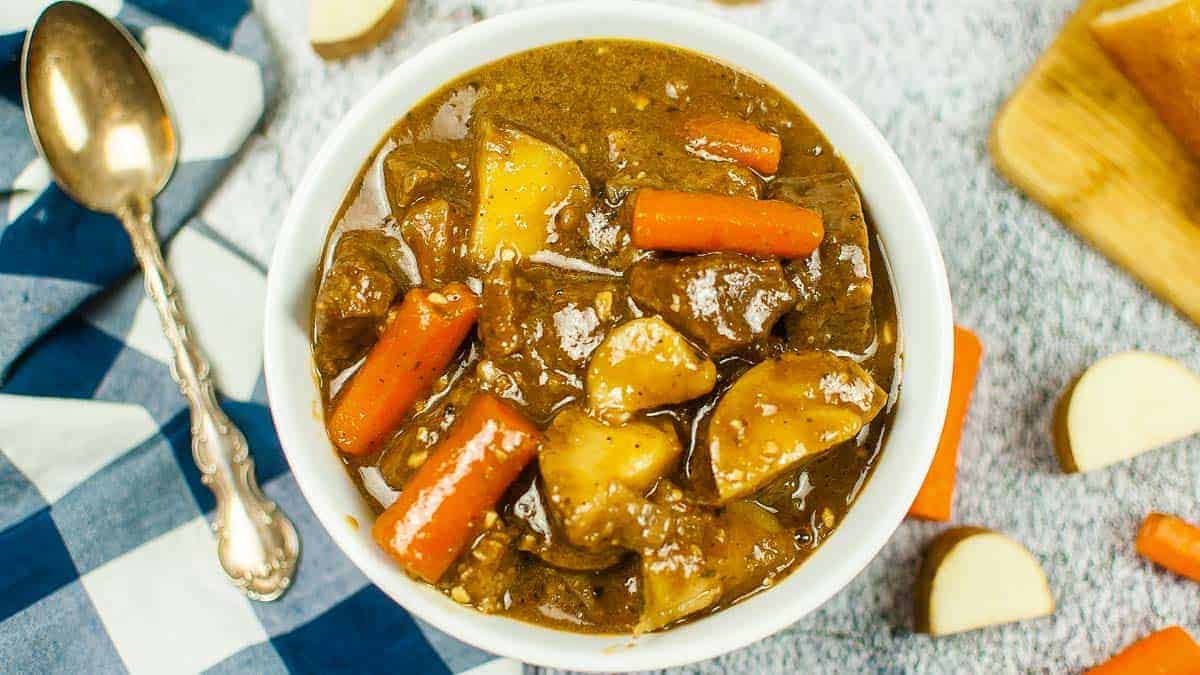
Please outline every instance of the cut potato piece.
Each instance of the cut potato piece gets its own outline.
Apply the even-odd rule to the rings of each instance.
[[[644,553],[642,560],[642,581],[644,604],[641,616],[633,631],[635,635],[659,629],[674,621],[711,606],[721,597],[723,588],[720,578],[708,569],[706,556],[697,545],[681,546],[673,542]]]
[[[1091,25],[1093,35],[1125,76],[1136,86],[1172,132],[1195,155],[1200,156],[1200,86],[1195,75],[1200,66],[1200,42],[1195,38],[1200,30],[1200,0],[1140,0],[1099,14]]]
[[[645,493],[676,464],[683,450],[673,426],[668,422],[635,421],[620,425],[610,425],[593,419],[577,408],[568,408],[559,413],[549,425],[539,458],[539,464],[551,509],[560,516],[569,541],[577,546],[592,548],[610,543],[619,534],[626,515],[634,516],[643,503]]]
[[[774,477],[804,459],[820,453],[853,437],[880,412],[888,396],[863,368],[853,361],[827,352],[811,351],[786,354],[759,364],[743,374],[718,403],[709,427],[708,444],[718,496],[724,502],[750,494]]]
[[[482,124],[474,166],[477,204],[470,244],[471,257],[482,266],[488,266],[502,249],[509,249],[519,256],[527,257],[543,248],[552,234],[556,217],[563,208],[589,200],[590,189],[586,178],[576,163],[563,151],[522,131],[485,120]]]
[[[917,581],[915,614],[917,631],[939,636],[1050,615],[1054,610],[1054,600],[1040,564],[1024,546],[1004,535],[979,527],[958,527],[944,532],[929,547]]]
[[[681,334],[659,317],[632,320],[615,328],[594,352],[589,363],[586,382],[589,407],[603,418],[615,420],[625,419],[634,412],[689,400],[710,392],[716,383],[716,369],[713,363],[696,352]]]
[[[710,511],[687,499],[682,491],[669,482],[663,480],[650,497],[652,510],[647,515],[667,521],[669,536],[658,542],[648,543],[640,548],[643,601],[642,613],[634,629],[635,634],[659,629],[716,603],[727,591],[719,571],[727,552],[727,534],[720,520]]]
[[[353,2],[342,0],[312,0],[310,11],[309,29],[311,46],[318,55],[326,59],[339,59],[369,49],[387,37],[404,18],[407,0],[357,0]]]
[[[759,505],[747,502],[732,502],[717,515],[686,499],[678,489],[666,483],[659,485],[652,497],[654,504],[669,513],[671,535],[663,545],[646,547],[642,551],[642,582],[645,593],[643,611],[635,632],[656,630],[723,600],[736,600],[785,574],[796,560],[798,546],[792,532],[782,526],[774,515]]]
[[[1142,352],[1125,352],[1106,357],[1089,367],[1067,391],[1058,404],[1055,423],[1056,451],[1065,472],[1082,472],[1104,467],[1200,432],[1200,378],[1176,361],[1157,354]]]
[[[726,505],[718,520],[723,534],[717,550],[715,569],[722,583],[724,598],[740,597],[765,584],[772,583],[790,570],[800,551],[793,532],[783,527],[775,515],[757,503],[744,501],[736,501]]]

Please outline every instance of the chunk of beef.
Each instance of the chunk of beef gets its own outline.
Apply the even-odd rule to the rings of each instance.
[[[702,346],[710,356],[717,357],[742,350],[767,337],[775,323],[796,304],[797,294],[778,262],[759,260],[736,253],[713,253],[674,259],[648,259],[636,263],[628,272],[630,294],[639,306],[663,316],[666,321]]]
[[[546,251],[583,261],[589,264],[616,271],[623,271],[637,258],[639,250],[631,244],[629,215],[599,199],[584,208],[574,205],[569,205],[559,212],[555,221],[554,231],[547,241]]]
[[[540,264],[518,267],[510,261],[500,261],[485,278],[479,332],[483,344],[484,358],[478,369],[484,388],[524,404],[525,411],[537,420],[546,420],[560,404],[583,395],[582,370],[593,350],[599,345],[610,328],[627,318],[630,309],[621,279],[597,274],[571,271]]]
[[[410,281],[401,268],[405,250],[402,242],[378,230],[357,230],[344,233],[336,243],[332,260],[318,292],[315,304],[315,320],[314,353],[318,368],[323,377],[331,378],[360,359],[374,343],[392,302],[406,290]]]
[[[416,155],[406,148],[401,148],[391,152],[383,161],[383,174],[386,191],[394,213],[398,218],[418,199],[429,194],[444,181],[444,177],[440,171],[430,163]]]
[[[481,314],[478,325],[478,332],[483,345],[484,357],[493,359],[511,356],[520,346],[524,332],[520,323],[520,303],[524,295],[524,284],[518,285],[516,265],[508,260],[503,260],[492,269],[485,278],[482,291]]]
[[[819,248],[807,258],[789,261],[786,268],[801,293],[796,310],[785,319],[789,343],[798,348],[836,349],[859,353],[867,349],[875,339],[872,300],[873,283],[870,262],[869,236],[859,195],[852,180],[843,174],[824,174],[816,176],[799,178],[781,178],[773,182],[768,197],[786,200],[821,213],[826,234]]]
[[[617,173],[606,182],[606,196],[610,203],[620,202],[632,191],[641,188],[702,192],[758,198],[762,191],[762,181],[752,170],[735,163],[707,161],[688,153],[682,143],[675,143],[652,137],[648,138],[628,129],[618,129],[608,133],[608,160]]]
[[[437,198],[422,199],[412,205],[404,216],[400,227],[402,235],[413,251],[423,283],[439,285],[458,278],[465,252],[464,244],[468,226],[466,218],[458,209],[445,200]]]

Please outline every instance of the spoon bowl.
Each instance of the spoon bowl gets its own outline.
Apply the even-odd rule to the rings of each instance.
[[[147,65],[140,47],[124,29],[85,5],[61,1],[47,8],[27,38],[22,64],[22,83],[28,123],[41,155],[46,159],[58,184],[74,199],[93,210],[116,213],[140,196],[157,194],[170,178],[178,157],[178,142],[161,84]]]

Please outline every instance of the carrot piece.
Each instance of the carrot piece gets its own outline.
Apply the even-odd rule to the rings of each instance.
[[[343,453],[361,455],[370,452],[382,437],[399,423],[418,399],[429,392],[434,380],[444,372],[477,319],[479,308],[478,298],[464,284],[450,284],[436,293],[416,288],[408,293],[361,367],[351,378],[336,402],[328,424],[331,439]]]
[[[824,235],[823,221],[818,213],[787,202],[707,194],[641,189],[635,196],[632,220],[632,240],[638,248],[689,252],[734,251],[750,254],[791,258],[807,256],[819,246]]]
[[[1175,516],[1161,513],[1150,513],[1143,521],[1136,540],[1136,548],[1139,554],[1175,573],[1200,582],[1200,528],[1193,525]]]
[[[1172,626],[1156,632],[1130,645],[1106,662],[1087,671],[1085,675],[1200,675],[1200,647],[1185,630],[1178,626]]]
[[[978,337],[968,329],[956,325],[953,374],[948,408],[941,437],[933,462],[922,486],[908,512],[909,516],[928,520],[945,521],[950,520],[956,475],[957,454],[962,431],[982,357],[982,345]]]
[[[493,395],[481,393],[474,396],[447,436],[405,486],[398,498],[375,522],[372,531],[375,541],[409,573],[431,583],[439,579],[473,538],[488,512],[536,454],[541,439],[537,428],[519,413]]]
[[[766,175],[772,175],[778,170],[782,153],[782,143],[777,135],[763,130],[750,123],[735,119],[716,117],[698,117],[685,121],[684,130],[687,148],[694,153],[711,155],[740,163]]]

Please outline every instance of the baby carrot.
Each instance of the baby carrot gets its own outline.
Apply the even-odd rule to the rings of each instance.
[[[632,240],[638,248],[688,252],[732,251],[758,255],[788,258],[805,257],[819,246],[824,235],[822,217],[815,212],[787,202],[707,194],[643,189],[636,192],[632,220]]]
[[[1150,513],[1143,521],[1136,540],[1136,548],[1139,554],[1176,573],[1200,582],[1200,529],[1175,516],[1159,513]]]
[[[754,169],[765,175],[775,174],[781,161],[782,145],[777,135],[765,131],[750,123],[735,119],[716,117],[697,117],[685,121],[684,128],[687,148],[695,153],[706,154],[734,161]]]
[[[1156,632],[1132,644],[1106,662],[1087,671],[1084,675],[1200,675],[1200,647],[1187,632],[1178,626],[1172,626]]]
[[[376,542],[409,573],[431,583],[437,582],[479,530],[488,512],[535,455],[540,441],[540,434],[534,425],[509,406],[490,394],[481,393],[474,396],[447,436],[404,487],[399,497],[377,520],[371,531]]]
[[[955,482],[957,453],[962,431],[982,357],[982,345],[978,337],[968,329],[956,325],[954,363],[949,404],[940,441],[932,464],[923,484],[908,512],[909,516],[928,520],[945,521],[950,519]]]
[[[443,373],[476,321],[479,311],[478,298],[463,284],[452,284],[437,292],[415,289],[409,292],[359,370],[353,375],[336,401],[328,425],[331,439],[342,452],[353,455],[367,454],[383,436],[400,422],[418,399],[429,391],[434,380]]]

